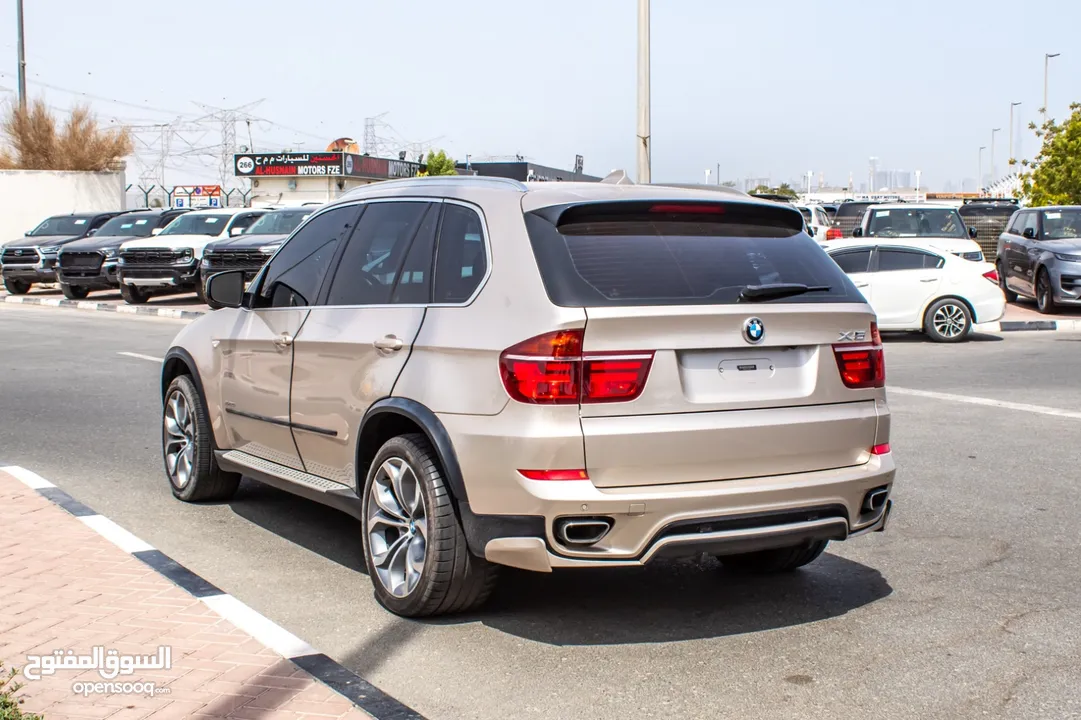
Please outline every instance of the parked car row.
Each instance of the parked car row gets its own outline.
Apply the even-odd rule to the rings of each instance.
[[[245,269],[250,280],[283,241],[315,208],[308,206],[276,209],[220,208],[202,210],[155,209],[89,214],[76,214],[50,217],[18,241],[6,243],[0,256],[0,266],[6,291],[13,294],[27,294],[35,283],[59,283],[66,298],[83,299],[93,290],[119,289],[126,303],[144,303],[153,295],[195,292],[203,301],[205,282],[209,274],[224,269]]]

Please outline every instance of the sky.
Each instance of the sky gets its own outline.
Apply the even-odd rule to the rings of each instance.
[[[29,93],[61,111],[86,100],[105,122],[147,125],[206,114],[205,106],[228,108],[254,103],[251,142],[256,148],[320,150],[338,136],[364,137],[364,118],[382,115],[379,136],[440,146],[457,159],[520,154],[540,164],[569,168],[580,153],[590,174],[635,168],[637,0],[307,0],[188,0],[182,3],[141,0],[25,0]],[[770,176],[776,184],[813,173],[831,184],[866,181],[869,156],[879,157],[879,169],[921,170],[924,188],[977,175],[978,148],[985,145],[984,172],[990,171],[991,130],[997,126],[996,165],[1006,172],[1010,102],[1022,102],[1015,112],[1015,157],[1030,157],[1038,147],[1027,126],[1042,105],[1044,53],[1063,53],[1051,61],[1049,110],[1062,119],[1071,101],[1081,99],[1081,4],[1075,0],[1015,2],[1000,0],[909,0],[904,4],[871,0],[737,2],[730,0],[652,0],[652,176],[656,182],[699,182],[708,168],[723,180]],[[17,67],[15,2],[0,7],[0,99],[13,98]],[[166,178],[171,182],[214,180],[212,160],[171,157]],[[218,136],[189,132],[173,143],[175,153],[218,142]],[[240,124],[237,143],[248,144],[248,126]]]

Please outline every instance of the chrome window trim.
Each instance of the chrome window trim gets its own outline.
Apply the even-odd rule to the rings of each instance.
[[[415,196],[392,197],[392,196],[343,202],[329,205],[312,214],[288,236],[265,263],[257,276],[252,281],[252,285],[262,281],[262,275],[278,253],[287,245],[294,235],[320,214],[345,207],[360,206],[374,203],[395,202],[423,202],[433,204],[455,204],[474,211],[480,220],[487,262],[487,268],[485,274],[471,296],[465,301],[458,303],[397,303],[350,305],[335,305],[317,304],[293,307],[243,308],[253,312],[326,308],[341,309],[371,308],[375,309],[396,308],[458,308],[470,306],[476,299],[489,281],[494,264],[488,227],[483,209],[477,204],[452,198]],[[434,293],[434,276],[435,272],[433,267],[432,280]],[[437,246],[439,239],[437,235],[436,240]]]

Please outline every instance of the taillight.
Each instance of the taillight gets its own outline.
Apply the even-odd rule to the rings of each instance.
[[[983,277],[994,283],[999,284],[999,277],[995,268],[985,273],[983,273]]]
[[[847,387],[855,389],[885,387],[885,375],[884,354],[880,334],[876,323],[871,323],[870,343],[836,344],[832,346],[842,380]]]
[[[831,227],[827,229],[825,240],[836,240],[843,239],[843,233],[841,229],[836,227]]]
[[[891,448],[889,443],[885,443],[876,445],[871,448],[871,454],[879,456],[891,453]]]
[[[552,332],[532,338],[505,350],[500,357],[501,378],[508,393],[516,401],[533,404],[568,404],[630,401],[638,397],[643,390],[654,356],[653,352],[611,352],[582,354],[582,329]]]

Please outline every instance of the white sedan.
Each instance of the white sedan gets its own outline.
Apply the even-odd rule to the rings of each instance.
[[[951,248],[939,248],[922,241],[915,242],[900,238],[865,238],[830,242],[824,248],[861,291],[878,316],[878,325],[881,330],[920,331],[939,342],[957,342],[966,338],[975,324],[997,321],[1002,317],[1006,305],[993,264],[966,260],[954,254]]]

